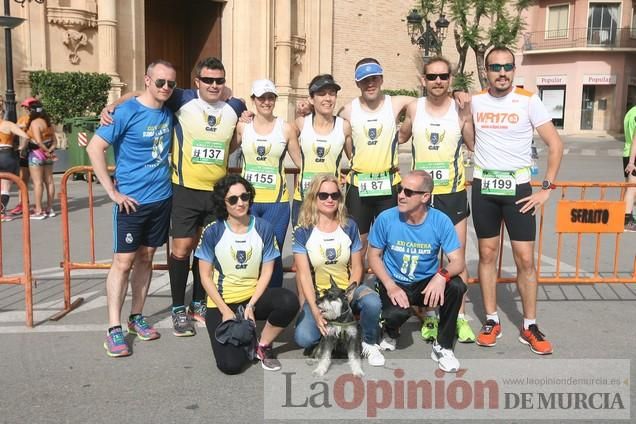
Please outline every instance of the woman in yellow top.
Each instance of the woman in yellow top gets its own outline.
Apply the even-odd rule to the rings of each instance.
[[[277,97],[277,92],[273,81],[264,79],[253,81],[251,97],[256,109],[252,122],[246,123],[240,121],[237,125],[237,137],[242,149],[243,177],[255,187],[256,195],[251,210],[252,215],[265,219],[272,225],[279,250],[282,251],[284,241],[290,218],[289,196],[284,169],[284,159],[289,145],[291,158],[297,167],[300,162],[300,153],[297,140],[297,129],[273,113]],[[283,278],[282,260],[279,256],[275,261],[273,275],[269,287],[281,287]]]
[[[13,140],[16,135],[21,137],[26,141],[28,135],[14,123],[10,121],[0,120],[0,172],[6,172],[18,175],[18,155],[15,153]],[[2,179],[0,183],[0,197],[1,201],[0,208],[1,220],[4,222],[13,220],[13,216],[5,211],[8,204],[10,193],[11,181]],[[4,116],[4,101],[0,100],[0,114]],[[27,146],[20,146],[21,150]]]
[[[30,174],[33,184],[35,203],[34,213],[31,215],[31,219],[41,220],[49,217],[54,217],[56,214],[53,209],[53,204],[55,192],[55,188],[53,178],[53,169],[54,151],[56,147],[56,136],[48,114],[44,110],[41,102],[32,102],[29,106],[29,121],[27,127],[27,133],[34,144],[33,144],[28,157]],[[44,188],[46,186],[47,196],[47,209],[42,209],[42,199]]]

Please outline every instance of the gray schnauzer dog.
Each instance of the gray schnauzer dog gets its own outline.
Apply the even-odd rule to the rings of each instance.
[[[360,354],[361,341],[357,323],[350,305],[350,299],[357,285],[353,284],[345,291],[338,287],[331,278],[331,287],[320,295],[316,293],[317,305],[327,322],[327,335],[322,336],[320,341],[313,353],[314,358],[318,364],[312,373],[316,377],[321,377],[327,372],[331,364],[333,352],[339,350],[346,351],[349,366],[353,375],[358,376],[364,375],[361,365]]]

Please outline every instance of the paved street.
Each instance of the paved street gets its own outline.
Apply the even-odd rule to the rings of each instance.
[[[130,358],[112,359],[107,357],[102,346],[106,327],[105,271],[77,271],[73,273],[72,295],[85,298],[82,306],[58,322],[47,320],[62,306],[63,280],[59,263],[63,255],[59,217],[31,222],[33,269],[38,285],[34,290],[36,328],[24,327],[24,290],[17,286],[0,285],[0,423],[169,422],[197,422],[234,423],[264,422],[265,392],[287,390],[281,385],[266,385],[263,371],[258,363],[239,376],[226,377],[216,370],[206,329],[199,327],[199,333],[191,338],[172,337],[169,314],[170,292],[167,271],[154,274],[145,312],[161,331],[162,337],[158,341],[144,342],[128,337],[135,353]],[[539,358],[517,341],[517,330],[522,318],[519,296],[515,284],[500,284],[498,294],[504,335],[494,348],[484,348],[471,344],[457,344],[455,351],[459,361],[522,359],[524,366],[520,373],[540,367],[548,361],[568,360],[574,370],[578,360],[634,360],[636,351],[636,339],[633,328],[636,302],[636,284],[590,285],[542,285],[539,290],[538,318],[541,328],[555,346],[554,355]],[[621,161],[623,142],[607,137],[565,137],[566,153],[559,176],[559,181],[622,181]],[[419,324],[412,318],[404,330],[396,352],[387,353],[387,370],[421,360],[421,368],[433,381],[434,364],[429,358],[431,347],[419,338]],[[86,197],[87,183],[73,180],[69,184],[72,261],[89,259]],[[563,255],[557,259],[554,213],[557,197],[554,193],[546,209],[545,246],[541,263],[546,272],[559,266],[562,272],[574,272],[576,239],[564,239]],[[100,261],[109,261],[111,256],[111,204],[99,185],[95,185],[95,257]],[[21,265],[21,219],[2,224],[2,258],[4,276],[17,272]],[[620,243],[619,272],[630,272],[636,250],[636,233],[622,235]],[[467,311],[476,332],[484,315],[479,287],[471,284],[468,295]],[[302,351],[293,344],[291,329],[287,329],[275,347],[282,361],[303,359]],[[610,272],[614,262],[614,238],[602,238],[599,266],[603,273]],[[582,243],[581,268],[583,272],[593,272],[596,239],[585,236]],[[471,223],[467,253],[469,272],[475,276],[477,263],[477,243]],[[503,418],[503,423],[529,419],[538,422],[561,422],[562,418],[541,421],[548,411],[521,411],[517,419]],[[632,423],[635,415],[636,385],[624,383],[630,389],[624,407],[631,410]],[[504,245],[504,275],[515,274],[507,240]],[[302,419],[279,421],[287,423],[322,419],[321,409],[317,408]],[[540,177],[544,173],[547,149],[538,141]],[[407,166],[409,148],[403,146],[400,155],[402,168]],[[285,263],[291,262],[291,243],[289,237],[284,250]],[[286,286],[295,290],[294,274],[286,274]],[[409,416],[428,423],[426,410]],[[632,383],[636,370],[628,368],[622,370]],[[165,261],[165,248],[157,254],[157,261]],[[610,420],[590,419],[576,421],[593,423]],[[495,410],[486,422],[499,419]],[[129,300],[123,308],[126,314],[130,307]],[[608,198],[617,198],[617,193],[608,193]]]

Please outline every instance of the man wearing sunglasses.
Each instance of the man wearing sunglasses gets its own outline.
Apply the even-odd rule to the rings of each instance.
[[[191,319],[205,324],[205,292],[201,285],[198,270],[198,259],[194,258],[192,266],[193,274],[193,290],[192,301],[186,311],[185,297],[188,275],[190,271],[190,256],[197,243],[202,227],[213,220],[212,188],[216,182],[226,175],[229,154],[235,149],[234,132],[238,118],[245,109],[244,103],[236,98],[229,98],[229,90],[226,85],[224,64],[217,58],[209,57],[196,64],[195,90],[175,88],[172,96],[166,104],[174,113],[176,119],[172,150],[172,178],[173,192],[171,236],[172,240],[168,264],[171,287],[173,334],[179,337],[195,335],[195,329]],[[102,123],[108,123],[108,114],[102,113]]]
[[[377,60],[372,58],[363,58],[356,64],[355,73],[356,84],[360,90],[360,96],[344,106],[339,115],[350,122],[352,127],[352,143],[346,143],[346,151],[353,151],[350,163],[351,171],[347,177],[346,194],[346,206],[359,227],[364,254],[366,250],[368,232],[373,222],[380,212],[396,205],[395,185],[401,180],[398,171],[398,141],[396,135],[398,118],[403,109],[414,99],[407,96],[389,96],[382,93],[383,69]]]
[[[532,352],[543,355],[552,353],[552,345],[536,325],[537,278],[534,260],[534,243],[536,231],[535,212],[548,200],[561,163],[563,148],[560,138],[543,103],[535,94],[513,86],[515,67],[515,56],[508,48],[496,47],[487,54],[485,60],[489,89],[472,97],[472,112],[475,124],[475,163],[472,190],[473,221],[479,244],[479,277],[486,315],[486,320],[475,342],[481,346],[494,346],[503,333],[497,312],[496,291],[497,267],[501,221],[505,223],[510,238],[517,271],[517,285],[521,298],[524,318],[520,331],[519,342],[529,345]],[[549,152],[547,169],[541,188],[533,193],[531,185],[531,145],[535,129],[548,147]]]
[[[433,57],[424,67],[424,74],[420,81],[426,89],[427,96],[418,99],[408,105],[405,119],[399,130],[400,143],[412,138],[412,170],[426,170],[434,179],[434,189],[432,195],[432,206],[446,214],[451,220],[457,232],[461,244],[460,253],[465,259],[467,220],[470,213],[465,186],[465,173],[461,150],[464,143],[472,152],[474,145],[474,129],[470,106],[460,108],[448,94],[452,82],[450,61],[442,57]],[[426,313],[421,332],[422,338],[428,341],[436,340],[439,324],[439,319],[434,309],[428,309]],[[464,301],[457,322],[457,340],[464,343],[475,342],[475,336],[464,315]],[[465,268],[460,275],[463,281],[467,281],[468,274]]]
[[[86,149],[97,177],[108,195],[115,204],[113,211],[114,233],[114,256],[106,281],[109,327],[104,346],[109,357],[127,356],[131,354],[121,327],[121,312],[130,277],[132,289],[132,300],[131,313],[128,320],[128,334],[135,334],[142,340],[153,340],[159,338],[159,333],[147,321],[142,312],[152,273],[152,263],[155,250],[168,241],[172,189],[170,181],[169,154],[174,115],[163,105],[172,94],[176,73],[174,66],[164,60],[149,64],[144,80],[146,89],[142,94],[121,104],[114,113],[112,125],[99,127]],[[115,150],[115,185],[108,174],[105,152],[111,145]]]
[[[380,344],[380,348],[391,351],[396,349],[401,327],[413,313],[413,306],[440,307],[439,333],[432,349],[431,358],[438,363],[439,368],[446,372],[456,372],[459,368],[459,363],[453,352],[457,318],[466,286],[459,276],[465,267],[461,246],[454,227],[449,217],[442,212],[428,206],[434,186],[430,173],[423,170],[416,170],[406,175],[401,184],[397,184],[398,205],[381,213],[376,220],[369,235],[368,263],[379,281],[379,291],[382,304],[382,319],[384,323],[384,338]],[[444,251],[450,261],[445,268],[440,268],[439,257],[440,250]]]

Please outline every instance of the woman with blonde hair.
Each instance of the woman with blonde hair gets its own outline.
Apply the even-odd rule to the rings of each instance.
[[[318,174],[313,177],[305,194],[304,200],[299,212],[298,225],[294,228],[292,249],[296,268],[296,275],[303,306],[297,322],[294,336],[297,344],[306,349],[310,349],[319,343],[321,335],[326,335],[326,321],[316,303],[316,294],[329,289],[332,280],[343,290],[353,284],[357,286],[353,294],[351,305],[353,312],[360,315],[360,322],[362,330],[362,352],[371,366],[383,366],[385,361],[378,344],[381,303],[378,293],[365,285],[360,283],[363,277],[363,264],[359,231],[356,223],[348,217],[343,197],[337,177],[331,174]]]

